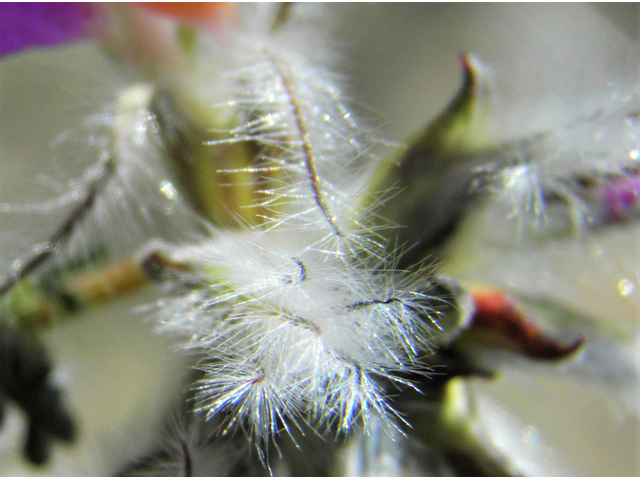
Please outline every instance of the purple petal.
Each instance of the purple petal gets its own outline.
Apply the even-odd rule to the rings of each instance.
[[[640,198],[640,175],[634,174],[605,186],[605,200],[608,207],[608,222],[612,223],[623,220],[629,213],[637,203]]]
[[[82,38],[89,34],[88,24],[92,14],[92,9],[89,3],[0,3],[0,56],[6,55],[27,48],[49,46],[53,46]]]

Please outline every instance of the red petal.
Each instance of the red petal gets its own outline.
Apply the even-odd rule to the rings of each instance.
[[[133,2],[141,7],[188,22],[195,24],[199,26],[216,30],[221,26],[230,24],[235,25],[238,21],[238,16],[236,4],[232,2]]]

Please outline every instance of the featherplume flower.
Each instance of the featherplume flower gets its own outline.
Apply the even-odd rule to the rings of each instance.
[[[402,146],[361,119],[344,79],[328,21],[332,8],[287,4],[220,4],[76,4],[79,21],[62,37],[51,14],[42,40],[14,21],[18,7],[7,8],[11,42],[0,44],[4,65],[20,70],[21,49],[88,37],[118,61],[114,99],[76,126],[64,128],[52,141],[53,161],[34,179],[45,190],[16,201],[0,190],[0,343],[9,354],[0,358],[0,407],[7,396],[27,414],[29,425],[25,450],[29,463],[52,464],[51,473],[228,475],[247,474],[540,474],[564,472],[565,464],[534,439],[537,429],[500,410],[481,388],[498,384],[500,375],[522,379],[532,372],[606,386],[637,423],[638,333],[626,325],[617,330],[576,306],[568,284],[561,289],[550,259],[578,257],[602,236],[620,233],[624,243],[637,222],[639,186],[638,86],[613,85],[607,98],[566,113],[564,124],[512,134],[500,132],[499,75],[473,54],[460,55],[463,84],[446,110]],[[44,355],[49,326],[74,332],[71,318],[142,289],[145,297],[129,315],[147,317],[156,338],[172,345],[161,354],[171,376],[155,368],[172,400],[145,391],[137,404],[145,411],[118,425],[123,437],[136,430],[139,440],[131,449],[94,428],[73,386],[81,361],[67,367],[69,403],[61,369]],[[620,296],[631,298],[639,282],[625,263],[614,271]],[[71,442],[78,434],[79,454],[60,453],[57,440]]]

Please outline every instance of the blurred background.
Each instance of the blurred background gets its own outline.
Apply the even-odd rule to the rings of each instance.
[[[639,84],[638,39],[640,12],[639,4],[393,4],[355,4],[307,5],[331,29],[353,107],[390,140],[404,142],[446,106],[459,87],[461,74],[457,58],[462,51],[475,54],[488,66],[495,81],[495,138],[507,139],[553,128]],[[45,333],[58,368],[56,374],[80,420],[82,435],[76,446],[57,445],[52,463],[40,470],[24,464],[15,443],[23,439],[20,412],[9,411],[0,434],[0,474],[104,475],[152,442],[155,430],[186,369],[187,360],[174,352],[171,340],[152,335],[152,326],[131,309],[151,302],[149,295],[75,319]],[[62,183],[45,179],[72,178],[65,158],[52,158],[51,146],[58,133],[72,129],[85,117],[98,112],[128,80],[92,41],[61,48],[22,53],[0,60],[0,202],[41,201],[54,196]],[[541,474],[616,475],[640,475],[640,435],[637,378],[629,378],[637,415],[628,415],[602,386],[566,382],[562,376],[537,371],[520,375],[510,372],[495,382],[473,381],[480,397],[491,398],[501,420],[513,415],[522,425],[522,449],[530,448]],[[634,227],[594,239],[607,254],[596,259],[581,257],[582,248],[569,245],[547,255],[549,265],[572,256],[560,276],[535,290],[553,292],[561,301],[593,314],[598,320],[615,322],[627,333],[637,331],[640,314],[637,277],[640,271],[640,234]],[[449,270],[463,280],[476,281],[485,273],[486,263],[458,260]],[[633,295],[619,295],[616,263],[632,271]],[[0,242],[11,240],[11,224],[0,224]],[[599,273],[584,288],[577,280],[595,268]],[[639,363],[637,351],[631,353],[631,362]],[[544,261],[533,268],[548,268]]]

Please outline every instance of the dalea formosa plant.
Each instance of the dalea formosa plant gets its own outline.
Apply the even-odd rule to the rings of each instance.
[[[500,114],[500,79],[475,54],[460,54],[461,85],[447,107],[402,143],[388,137],[354,101],[331,27],[338,7],[286,4],[184,4],[8,5],[0,7],[2,67],[0,115],[20,119],[6,98],[48,80],[25,75],[21,60],[37,55],[43,70],[63,67],[69,47],[51,45],[75,41],[93,48],[87,63],[104,54],[116,66],[94,71],[95,88],[87,90],[91,111],[47,140],[36,172],[0,159],[0,397],[5,415],[0,447],[0,473],[136,475],[537,475],[591,471],[548,446],[543,422],[529,419],[537,401],[520,412],[496,400],[500,389],[561,400],[566,388],[584,392],[577,403],[603,397],[611,434],[638,426],[638,299],[640,163],[638,81],[614,77],[552,121],[510,128]],[[607,295],[612,283],[624,310],[583,306],[575,290]],[[155,344],[152,359],[122,361],[127,348],[144,355]],[[40,141],[24,122],[14,121],[31,145]],[[133,324],[153,331],[140,342],[129,334]],[[637,45],[624,43],[627,61],[637,67]],[[637,429],[620,449],[637,453]],[[84,329],[92,339],[86,343],[68,340]],[[557,382],[533,388],[535,377]],[[111,400],[93,405],[94,391]],[[26,95],[15,105],[38,101],[36,95]],[[631,460],[617,472],[634,471]],[[67,84],[54,86],[77,95]],[[591,418],[580,423],[588,433]]]

